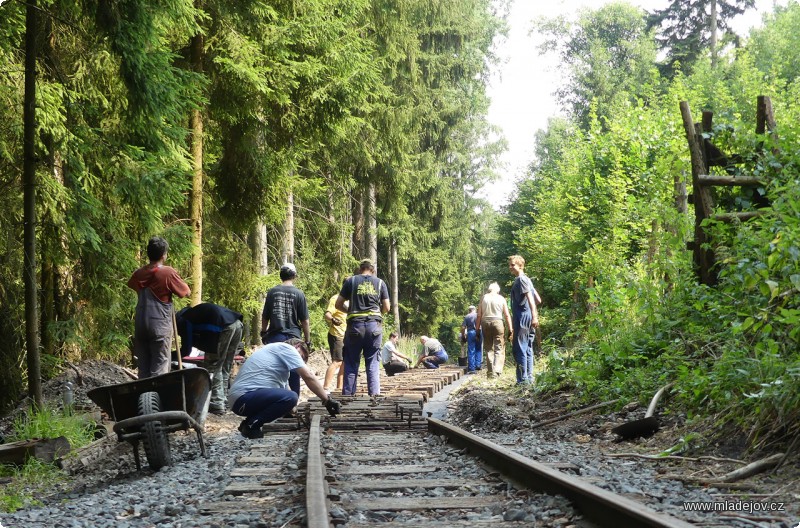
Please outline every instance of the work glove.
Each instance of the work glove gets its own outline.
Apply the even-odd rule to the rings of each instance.
[[[341,404],[332,398],[328,398],[324,405],[327,410],[331,416],[335,416],[341,412]]]

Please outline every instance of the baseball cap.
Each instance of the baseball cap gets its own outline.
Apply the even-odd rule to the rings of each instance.
[[[296,269],[294,265],[291,263],[285,263],[281,266],[280,271],[289,271],[293,273],[296,273]]]

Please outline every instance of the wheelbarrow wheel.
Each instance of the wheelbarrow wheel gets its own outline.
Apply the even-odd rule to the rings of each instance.
[[[142,427],[144,449],[149,465],[153,471],[172,464],[168,436],[163,424],[159,421],[151,421],[145,423]],[[139,395],[138,406],[138,411],[140,416],[160,412],[161,403],[158,392],[146,392]]]

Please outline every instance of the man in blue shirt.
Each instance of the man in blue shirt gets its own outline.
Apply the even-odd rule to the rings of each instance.
[[[209,407],[209,412],[220,415],[225,413],[226,401],[226,391],[232,366],[237,349],[241,343],[243,328],[243,315],[222,306],[211,303],[202,303],[192,307],[184,308],[176,314],[178,331],[181,337],[182,356],[189,356],[194,348],[204,352],[202,365],[212,374],[212,394]]]
[[[476,328],[477,310],[475,306],[469,306],[468,310],[468,314],[464,317],[461,329],[463,341],[467,344],[467,348],[468,368],[467,373],[472,374],[481,369],[482,363],[482,351],[479,345],[478,333]]]
[[[524,273],[525,259],[519,255],[514,255],[508,258],[509,271],[515,276],[511,291],[512,329],[512,350],[516,363],[516,384],[528,384],[533,382],[533,346],[536,330],[539,325],[538,314],[534,294],[535,290],[531,281]]]

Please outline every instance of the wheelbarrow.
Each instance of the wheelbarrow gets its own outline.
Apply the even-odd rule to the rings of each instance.
[[[172,464],[168,433],[192,428],[196,431],[202,456],[207,457],[203,435],[203,428],[210,398],[211,383],[208,371],[200,368],[173,371],[162,375],[120,384],[103,386],[91,390],[86,394],[95,403],[115,422],[113,429],[120,441],[126,441],[132,445],[137,470],[141,469],[138,445],[142,440],[148,464],[154,471]]]

